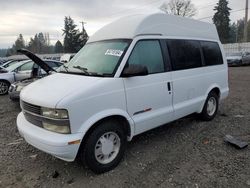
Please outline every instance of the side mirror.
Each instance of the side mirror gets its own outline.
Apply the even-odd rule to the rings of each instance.
[[[148,70],[146,66],[139,65],[133,64],[131,65],[129,65],[123,70],[122,77],[127,77],[140,76],[144,76],[148,75]]]

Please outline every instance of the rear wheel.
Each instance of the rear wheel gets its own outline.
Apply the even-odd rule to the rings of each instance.
[[[202,111],[200,115],[201,118],[206,121],[210,121],[213,120],[217,113],[218,109],[219,102],[219,98],[217,94],[213,91],[209,93],[205,103]]]
[[[98,173],[103,173],[111,170],[117,166],[121,160],[124,154],[126,146],[127,141],[125,132],[119,122],[120,121],[115,121],[109,120],[111,121],[106,121],[102,123],[93,130],[88,136],[85,143],[80,150],[80,160],[86,164],[93,172]]]
[[[0,95],[4,95],[8,93],[8,90],[10,85],[7,81],[1,80],[0,81]]]

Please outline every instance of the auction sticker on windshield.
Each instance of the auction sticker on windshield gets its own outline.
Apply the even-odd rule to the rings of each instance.
[[[123,53],[123,51],[119,50],[112,49],[108,49],[105,53],[105,55],[109,55],[116,56],[120,57]]]

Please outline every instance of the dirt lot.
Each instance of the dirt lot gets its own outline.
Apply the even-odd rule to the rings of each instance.
[[[15,124],[16,116],[20,110],[19,105],[9,101],[8,96],[0,96],[0,187],[114,187],[186,187],[250,187],[250,147],[243,150],[238,150],[223,142],[223,138],[226,134],[230,134],[250,142],[250,67],[236,67],[230,69],[230,97],[221,104],[219,113],[215,120],[211,122],[202,122],[192,117],[188,117],[169,124],[135,137],[131,143],[129,143],[126,155],[124,159],[116,169],[108,173],[100,175],[96,175],[86,168],[80,166],[77,162],[69,163],[62,161],[40,151],[27,144],[19,135]],[[55,170],[60,174],[56,177]]]

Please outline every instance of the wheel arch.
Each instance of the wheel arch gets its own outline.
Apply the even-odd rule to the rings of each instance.
[[[10,81],[9,81],[5,79],[0,79],[0,81],[2,81],[6,82],[10,85],[11,85]]]
[[[133,121],[127,113],[121,110],[113,109],[115,110],[110,110],[98,113],[99,114],[96,114],[83,123],[83,124],[80,129],[79,132],[81,132],[85,135],[83,135],[83,140],[93,131],[95,127],[99,126],[103,121],[114,120],[121,122],[121,125],[125,130],[127,134],[128,140],[131,140],[134,135],[134,123]]]
[[[212,85],[208,88],[204,97],[204,100],[202,104],[198,113],[201,113],[205,104],[207,98],[209,93],[213,91],[218,95],[219,99],[220,99],[221,94],[221,90],[219,86],[220,85],[215,84],[213,85]]]
[[[128,140],[131,140],[134,134],[134,121],[133,123],[132,119],[128,118],[126,115],[117,113],[115,114],[106,113],[106,115],[102,114],[103,115],[98,117],[100,118],[96,119],[98,118],[94,117],[99,115],[96,115],[88,120],[87,122],[83,124],[81,131],[83,131],[83,136],[81,141],[81,145],[79,148],[78,152],[77,157],[79,157],[79,153],[82,149],[83,150],[85,144],[88,137],[94,129],[102,123],[102,122],[107,121],[111,119],[114,119],[123,123],[122,127],[125,128]],[[94,120],[95,118],[95,122]],[[86,127],[87,125],[87,129]]]

